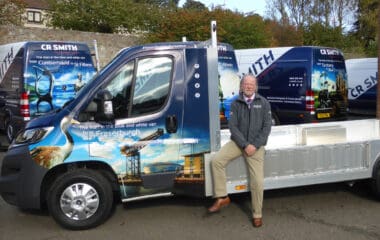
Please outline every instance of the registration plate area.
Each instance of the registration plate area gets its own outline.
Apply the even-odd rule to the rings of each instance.
[[[330,116],[332,115],[328,112],[324,113],[317,113],[317,118],[320,119],[324,119],[332,117]]]

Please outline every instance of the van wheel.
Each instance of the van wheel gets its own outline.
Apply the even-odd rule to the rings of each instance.
[[[271,117],[272,126],[279,125],[280,125],[280,122],[276,114],[274,112],[273,114],[272,112]]]
[[[47,196],[47,203],[49,211],[53,218],[63,227],[74,230],[79,230],[91,228],[99,225],[105,221],[109,216],[112,210],[113,204],[113,192],[109,181],[100,173],[92,170],[83,169],[79,169],[64,173],[53,182]]]
[[[11,143],[13,141],[14,135],[14,128],[9,118],[7,118],[5,122],[5,131],[8,142]]]
[[[376,167],[378,168],[375,171],[375,173],[371,181],[371,185],[372,191],[377,199],[380,200],[380,167]]]

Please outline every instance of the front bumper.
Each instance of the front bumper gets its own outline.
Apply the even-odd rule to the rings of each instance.
[[[24,145],[10,148],[3,159],[0,177],[0,194],[6,202],[24,209],[37,209],[41,208],[41,186],[43,178],[48,170],[36,164],[30,156],[29,152],[28,145]]]

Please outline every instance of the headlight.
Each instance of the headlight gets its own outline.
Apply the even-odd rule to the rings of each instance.
[[[42,139],[46,136],[52,131],[53,127],[43,127],[45,128],[41,128],[29,129],[25,130],[19,133],[15,139],[15,144],[34,143],[41,140]]]

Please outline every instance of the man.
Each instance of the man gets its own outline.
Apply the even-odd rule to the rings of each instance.
[[[211,162],[213,177],[215,203],[207,210],[211,213],[219,211],[222,207],[227,206],[230,202],[226,188],[226,177],[225,168],[229,162],[240,156],[245,157],[249,171],[250,186],[253,215],[253,223],[254,227],[262,227],[262,220],[263,184],[264,177],[263,164],[265,151],[264,147],[266,143],[271,130],[271,110],[269,102],[262,96],[257,93],[257,80],[254,75],[248,74],[243,77],[241,84],[242,93],[231,105],[229,125],[231,136],[231,140],[220,149]]]
[[[75,83],[74,89],[76,93],[77,92],[86,84],[82,81],[82,74],[80,73],[78,73],[77,76],[78,77]]]

